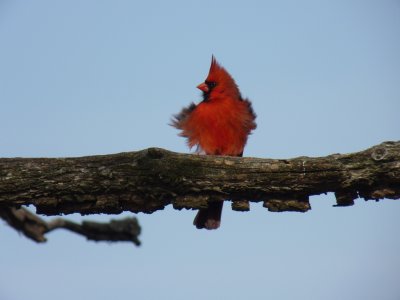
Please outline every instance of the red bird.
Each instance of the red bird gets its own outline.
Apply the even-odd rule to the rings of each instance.
[[[247,139],[252,130],[256,128],[255,120],[256,116],[252,108],[251,102],[247,99],[243,99],[237,86],[234,80],[231,76],[216,60],[213,55],[208,76],[204,82],[196,87],[202,91],[203,99],[197,106],[193,103],[189,106],[183,109],[179,114],[175,115],[172,121],[172,125],[181,131],[180,135],[187,138],[188,145],[190,148],[197,145],[198,152],[203,152],[208,155],[242,156]],[[216,229],[220,226],[223,203],[223,201],[209,202],[208,208],[200,209],[197,214],[194,220],[194,225],[199,229],[203,228],[208,229]]]

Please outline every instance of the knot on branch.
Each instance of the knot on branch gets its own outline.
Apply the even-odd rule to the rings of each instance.
[[[387,156],[388,152],[388,150],[384,147],[380,146],[376,148],[375,148],[372,153],[371,156],[373,159],[377,161],[382,160]]]
[[[154,147],[152,148],[148,148],[147,151],[147,157],[154,159],[159,159],[164,157],[166,150],[159,148]]]

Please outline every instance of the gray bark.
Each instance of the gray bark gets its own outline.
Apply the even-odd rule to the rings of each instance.
[[[336,195],[337,205],[342,206],[352,205],[357,197],[365,200],[398,199],[400,195],[400,141],[383,143],[360,152],[348,154],[335,154],[324,157],[301,157],[290,159],[267,159],[242,157],[210,156],[180,154],[156,148],[150,148],[146,150],[108,155],[71,158],[0,158],[0,209],[8,207],[19,207],[23,205],[34,205],[38,213],[46,215],[54,215],[74,213],[89,214],[103,213],[116,214],[126,211],[151,213],[171,204],[177,209],[186,208],[196,209],[206,207],[210,199],[221,199],[232,200],[232,208],[236,210],[249,210],[249,202],[263,201],[269,211],[306,211],[310,209],[309,196],[332,192]]]

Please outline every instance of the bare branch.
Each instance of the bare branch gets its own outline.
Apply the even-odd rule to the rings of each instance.
[[[151,213],[172,203],[176,209],[187,208],[196,209],[207,206],[210,199],[222,198],[233,201],[234,210],[249,210],[249,204],[245,199],[251,202],[263,201],[269,211],[306,211],[310,209],[309,196],[330,192],[334,192],[339,206],[352,205],[357,197],[369,200],[378,200],[383,198],[398,199],[400,195],[400,142],[386,142],[360,152],[349,154],[335,154],[319,158],[301,157],[290,159],[268,159],[180,154],[156,148],[152,148],[141,151],[109,155],[72,158],[0,158],[0,207],[17,207],[30,204],[34,205],[39,213],[48,215],[76,213],[87,214],[101,213],[116,214],[126,211]]]
[[[136,218],[132,217],[119,220],[112,220],[108,223],[104,223],[89,221],[84,221],[80,224],[61,218],[56,218],[49,222],[46,221],[24,208],[17,209],[10,207],[3,207],[0,211],[0,217],[6,221],[9,225],[29,238],[37,242],[46,242],[47,240],[44,235],[52,230],[60,228],[66,229],[84,236],[89,240],[114,242],[119,241],[130,241],[139,247],[140,243],[138,237],[141,231],[141,228]]]

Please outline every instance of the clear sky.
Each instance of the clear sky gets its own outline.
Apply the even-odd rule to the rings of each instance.
[[[59,157],[114,153],[156,146],[179,152],[189,151],[175,129],[167,125],[172,115],[191,102],[201,99],[196,85],[205,80],[212,53],[234,77],[244,95],[252,100],[257,116],[258,128],[249,140],[245,155],[270,158],[289,158],[303,155],[317,156],[358,151],[387,140],[400,140],[400,4],[399,0],[279,1],[108,1],[0,0],[0,157]],[[143,229],[141,246],[88,242],[76,235],[61,231],[51,233],[47,244],[37,245],[4,225],[0,226],[0,300],[51,299],[262,299],[400,300],[400,201],[366,202],[360,199],[352,208],[333,208],[334,196],[329,194],[311,198],[312,211],[305,213],[270,213],[259,204],[253,204],[251,213],[232,212],[226,202],[221,228],[215,232],[198,231],[192,224],[194,211],[175,211],[169,208],[151,215],[138,214]],[[104,220],[122,216],[90,216],[86,219]],[[80,220],[80,216],[72,214],[71,219]]]

